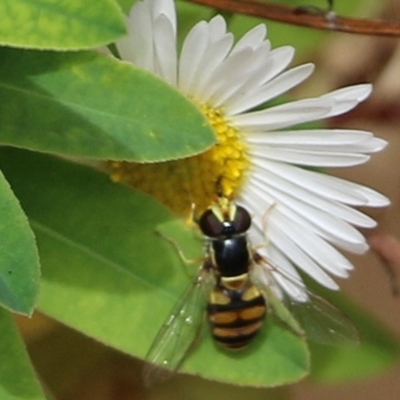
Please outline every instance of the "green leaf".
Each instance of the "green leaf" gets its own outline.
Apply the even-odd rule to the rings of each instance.
[[[0,367],[0,398],[3,400],[45,400],[45,397],[41,389],[27,354],[22,340],[16,327],[11,315],[6,311],[0,309],[0,330],[1,334],[0,347],[1,360]]]
[[[26,48],[66,50],[92,48],[114,41],[126,33],[125,20],[121,11],[113,0],[38,0],[34,1],[20,0],[3,0],[0,4],[1,23],[0,28],[0,44]]]
[[[180,158],[203,151],[215,142],[213,131],[197,107],[169,85],[150,74],[129,64],[95,52],[63,53],[15,50],[3,48],[0,52],[0,129],[0,143],[42,151],[94,158],[134,160],[144,162]]]
[[[173,222],[174,218],[167,210],[147,196],[123,186],[111,183],[108,177],[88,168],[38,154],[9,149],[0,151],[0,163],[25,209],[36,232],[43,268],[43,282],[39,304],[40,310],[70,326],[126,353],[143,358],[158,330],[169,314],[171,309],[190,281],[188,274],[195,275],[198,266],[183,266],[173,245],[155,232],[161,228],[164,232],[168,224],[176,231],[184,228]],[[185,363],[182,370],[211,379],[249,386],[276,386],[301,379],[308,372],[309,364],[308,350],[304,341],[271,317],[262,333],[248,349],[233,354],[225,352],[215,346],[208,334]],[[201,254],[202,243],[193,235],[182,234],[185,251],[187,244]]]
[[[30,228],[28,221],[19,204],[3,175],[0,173],[0,235],[1,239],[0,244],[0,304],[9,309],[18,313],[25,314],[30,314],[33,310],[36,300],[39,288],[39,277],[40,273],[39,260],[33,233]]]

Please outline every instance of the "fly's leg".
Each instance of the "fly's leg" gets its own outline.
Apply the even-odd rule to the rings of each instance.
[[[187,267],[190,265],[196,264],[200,264],[204,262],[204,256],[200,257],[190,258],[186,257],[178,242],[172,238],[166,235],[162,232],[160,231],[156,231],[157,234],[172,245],[172,246],[176,251],[185,267],[185,271],[189,277],[193,277],[193,273],[190,272]]]
[[[264,213],[261,219],[261,226],[264,238],[264,242],[255,246],[253,246],[253,251],[255,252],[260,249],[266,248],[268,247],[270,243],[269,236],[267,233],[268,229],[267,225],[267,220],[271,213],[275,208],[276,207],[276,203],[272,203],[272,204],[268,206],[267,210]]]
[[[193,201],[191,204],[190,211],[188,217],[185,218],[185,222],[188,226],[193,227],[197,227],[196,219],[195,217],[196,205]]]

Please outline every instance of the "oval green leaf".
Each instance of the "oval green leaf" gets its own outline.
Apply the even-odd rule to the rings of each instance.
[[[15,50],[2,48],[0,52],[0,128],[0,143],[47,152],[103,159],[114,159],[147,162],[181,158],[201,152],[216,142],[213,131],[197,107],[172,87],[150,74],[127,63],[121,62],[114,58],[93,52],[63,53]]]
[[[3,175],[0,173],[0,286],[0,304],[6,308],[15,312],[28,315],[31,314],[35,305],[39,288],[40,271],[38,255],[34,236],[27,219],[18,201],[15,197]]]
[[[45,1],[3,0],[0,4],[1,23],[0,28],[0,44],[10,46],[27,48],[61,50],[72,50],[93,48],[114,41],[126,33],[125,20],[121,11],[114,1],[110,0],[49,0]]]
[[[43,267],[43,281],[39,305],[41,311],[94,338],[129,354],[143,358],[158,330],[167,317],[171,309],[190,281],[189,275],[195,275],[199,265],[184,267],[172,245],[155,232],[171,223],[175,231],[182,230],[168,211],[149,197],[126,187],[112,183],[109,178],[96,171],[43,155],[9,149],[0,152],[0,163],[26,210],[36,234]],[[224,352],[216,347],[208,334],[186,361],[182,370],[207,378],[235,384],[266,387],[280,385],[298,380],[305,376],[309,368],[308,350],[304,341],[271,317],[262,333],[247,350],[233,354]],[[201,256],[202,242],[183,229],[181,236],[186,248],[190,247]]]
[[[1,334],[0,347],[1,360],[0,367],[0,398],[3,400],[45,400],[46,398],[42,391],[30,361],[23,342],[16,327],[12,317],[7,311],[0,309],[0,330]]]

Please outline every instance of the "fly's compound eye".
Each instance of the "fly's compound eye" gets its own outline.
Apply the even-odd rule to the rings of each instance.
[[[221,216],[217,215],[216,210],[210,209],[204,212],[199,221],[199,227],[204,235],[213,238],[217,238],[222,236],[240,234],[245,233],[250,228],[251,222],[251,217],[247,210],[240,206],[235,206],[233,218],[231,220],[228,216],[224,216],[221,212]]]
[[[225,228],[223,222],[218,219],[218,218],[210,208],[204,212],[200,218],[199,222],[199,226],[202,232],[205,236],[212,237],[216,237],[221,236],[224,232]]]
[[[232,225],[235,232],[236,233],[244,233],[250,228],[251,224],[251,217],[247,210],[244,208],[240,206],[236,206],[236,211],[234,217],[232,221]]]

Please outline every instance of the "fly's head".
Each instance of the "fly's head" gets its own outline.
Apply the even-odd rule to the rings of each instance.
[[[200,216],[199,223],[200,230],[207,238],[214,239],[222,239],[246,233],[251,225],[251,217],[248,211],[243,207],[238,205],[226,196],[219,196],[214,203]]]

